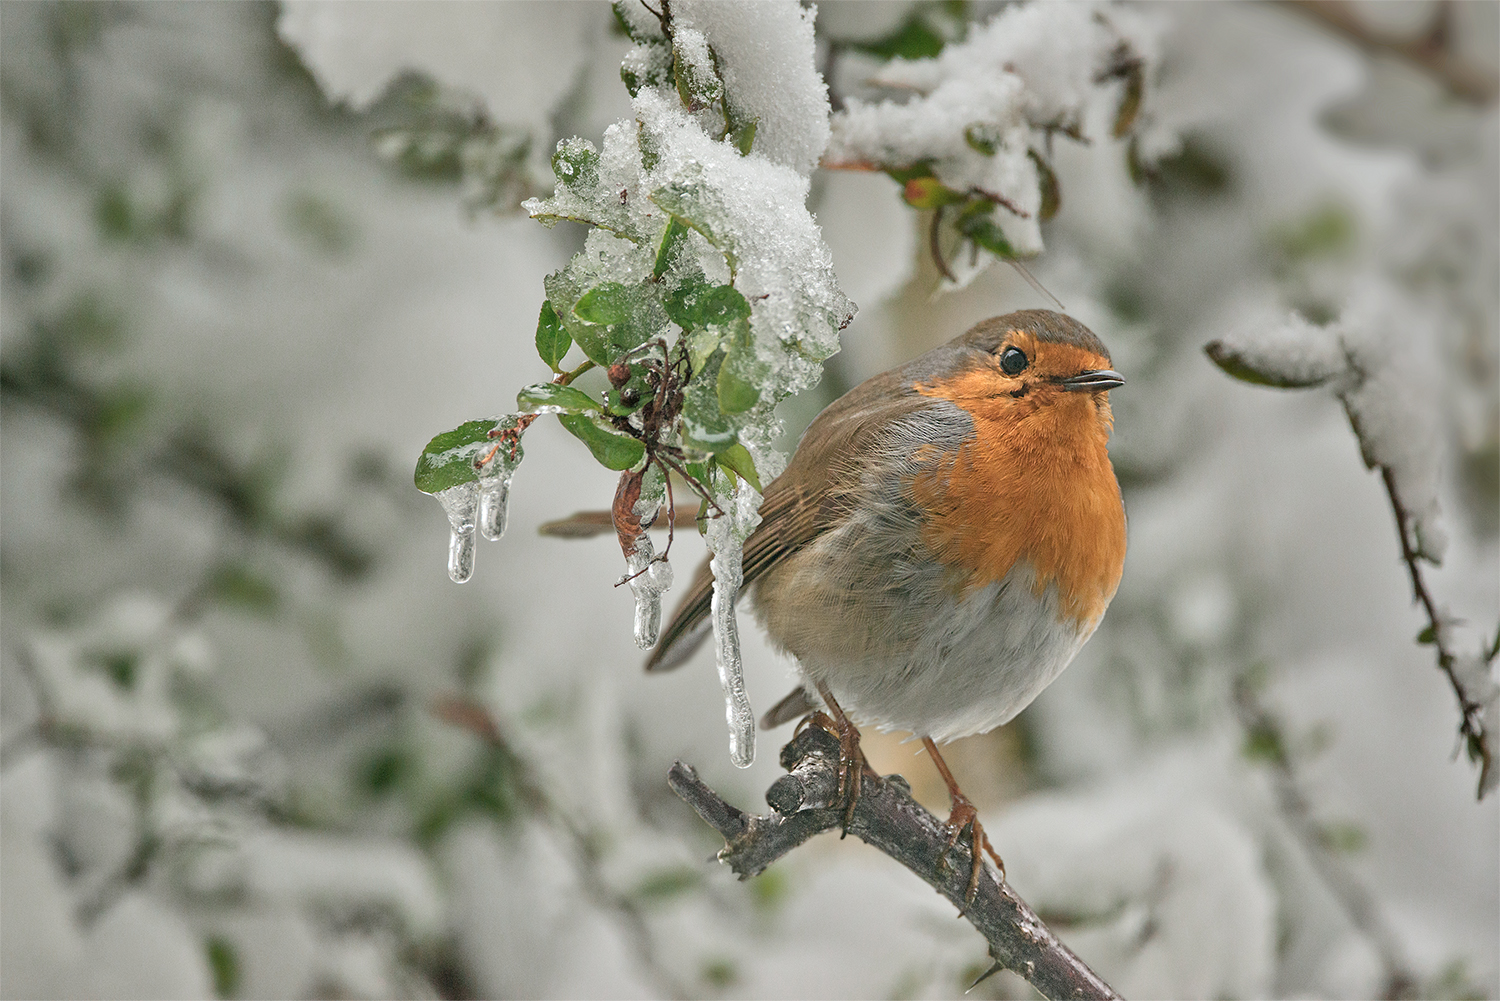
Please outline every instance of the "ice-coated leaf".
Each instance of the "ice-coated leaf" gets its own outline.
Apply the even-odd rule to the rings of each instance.
[[[738,414],[750,409],[759,401],[760,393],[755,380],[746,377],[746,371],[752,367],[742,362],[740,352],[732,352],[720,367],[716,380],[716,390],[720,408],[724,414]]]
[[[593,144],[576,136],[559,142],[552,159],[552,167],[559,183],[576,192],[585,193],[593,189],[599,182],[600,156]]]
[[[1205,352],[1212,361],[1227,374],[1244,382],[1279,388],[1309,388],[1324,384],[1345,370],[1341,359],[1335,356],[1315,357],[1303,352],[1281,354],[1274,350],[1262,350],[1262,346],[1217,339],[1204,347]]]
[[[607,280],[587,290],[579,297],[572,310],[573,316],[582,323],[573,324],[572,330],[574,338],[590,359],[601,365],[608,365],[623,352],[638,346],[659,333],[666,320],[648,282],[643,285],[629,285]]]
[[[737,443],[717,454],[716,460],[719,464],[732,470],[752,486],[758,494],[764,492],[752,457],[744,445]]]
[[[479,479],[479,473],[474,464],[476,459],[494,447],[489,433],[501,424],[498,419],[490,418],[467,422],[452,430],[435,436],[424,449],[417,462],[414,478],[415,486],[424,493],[436,494],[458,485]]]
[[[559,365],[572,345],[572,338],[561,322],[550,300],[544,300],[540,312],[535,338],[536,349],[542,361],[554,371],[560,371]]]
[[[683,249],[684,240],[689,230],[678,218],[672,217],[661,239],[652,273],[653,280],[659,280]]]
[[[599,463],[609,469],[619,471],[633,467],[644,457],[645,448],[642,442],[602,425],[586,414],[561,414],[558,419],[566,429],[586,445]]]
[[[585,292],[574,306],[574,314],[587,322],[599,324],[612,324],[625,322],[630,314],[629,291],[624,285],[618,282],[605,282]]]
[[[553,383],[544,383],[526,387],[517,394],[517,405],[522,412],[559,413],[575,414],[600,410],[600,404],[583,392],[571,386],[564,386]]]
[[[686,330],[729,326],[750,319],[751,309],[743,295],[730,285],[708,286],[705,282],[681,287],[667,296],[664,303],[668,317]]]

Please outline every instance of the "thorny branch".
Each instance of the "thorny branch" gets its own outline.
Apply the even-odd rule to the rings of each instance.
[[[451,696],[439,700],[433,707],[434,716],[469,731],[493,747],[502,751],[512,764],[516,791],[533,813],[564,835],[572,854],[580,886],[596,905],[616,916],[640,967],[646,973],[662,996],[679,999],[694,997],[693,993],[662,964],[650,928],[640,907],[626,895],[612,889],[604,873],[599,848],[602,840],[598,833],[581,824],[550,795],[527,758],[517,751],[492,714],[475,702],[462,696]]]
[[[1283,737],[1279,721],[1260,703],[1252,686],[1243,676],[1234,680],[1234,707],[1242,727],[1252,737],[1267,735],[1273,739],[1256,742],[1264,751],[1259,755],[1269,763],[1279,810],[1320,880],[1342,907],[1351,924],[1370,942],[1380,959],[1383,972],[1382,999],[1416,998],[1420,984],[1404,959],[1397,937],[1386,923],[1369,891],[1330,845],[1328,837],[1315,820],[1312,806],[1301,789],[1296,768]]]
[[[1391,470],[1383,464],[1379,469],[1396,520],[1403,559],[1408,569],[1416,601],[1421,605],[1430,623],[1421,636],[1430,640],[1436,651],[1438,667],[1448,679],[1458,701],[1462,717],[1459,730],[1466,743],[1470,756],[1480,762],[1481,769],[1477,793],[1480,799],[1493,783],[1495,762],[1484,727],[1484,707],[1465,688],[1457,673],[1457,657],[1447,640],[1448,619],[1438,608],[1426,583],[1421,564],[1422,557],[1413,541],[1410,515],[1403,504]],[[1486,661],[1494,659],[1491,654]]]
[[[1495,100],[1500,84],[1494,72],[1469,62],[1453,51],[1452,38],[1452,0],[1441,0],[1435,6],[1433,20],[1428,30],[1420,37],[1412,38],[1381,31],[1369,26],[1345,0],[1282,0],[1288,5],[1321,22],[1368,52],[1389,54],[1408,61],[1431,75],[1456,97],[1478,105],[1487,105]]]
[[[1033,909],[986,866],[972,902],[965,901],[972,861],[964,838],[950,850],[944,824],[912,799],[907,782],[897,774],[878,779],[867,775],[846,831],[902,863],[949,900],[987,940],[994,963],[979,980],[1007,968],[1024,977],[1046,997],[1116,999],[1120,997],[1048,929]],[[765,795],[775,812],[768,816],[747,815],[729,804],[699,779],[692,768],[678,761],[668,774],[671,789],[727,840],[718,857],[743,878],[757,874],[813,836],[845,825],[845,811],[837,796],[838,740],[818,727],[806,728],[781,750],[781,764],[789,771]]]

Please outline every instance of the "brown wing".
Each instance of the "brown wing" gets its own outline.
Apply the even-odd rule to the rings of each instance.
[[[771,567],[840,522],[840,505],[866,469],[859,458],[880,442],[883,427],[925,405],[927,401],[906,388],[900,372],[887,372],[858,386],[826,408],[807,429],[787,470],[767,487],[760,512],[763,520],[745,543],[742,594]],[[667,671],[685,662],[709,634],[713,577],[705,559],[647,661],[647,671]]]

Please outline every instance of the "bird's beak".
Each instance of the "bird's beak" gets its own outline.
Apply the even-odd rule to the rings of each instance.
[[[1113,370],[1105,369],[1103,370],[1089,370],[1063,380],[1060,385],[1066,390],[1073,391],[1096,391],[1107,390],[1121,386],[1125,383],[1124,376]]]

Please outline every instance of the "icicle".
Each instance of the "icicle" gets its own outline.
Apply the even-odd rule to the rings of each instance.
[[[638,648],[649,649],[654,646],[659,635],[661,612],[661,595],[672,585],[673,573],[670,564],[656,556],[651,538],[646,530],[656,519],[665,496],[665,478],[655,466],[646,469],[635,479],[631,473],[622,479],[622,493],[617,493],[616,504],[630,503],[630,513],[626,521],[638,528],[632,543],[628,534],[622,537],[622,545],[632,545],[627,557],[627,575],[636,603],[634,638]],[[637,491],[632,502],[630,487],[633,479]]]
[[[456,583],[466,582],[473,574],[476,542],[475,517],[479,501],[479,483],[470,482],[447,489],[434,495],[442,505],[447,514],[451,529],[448,563],[449,576]]]
[[[667,564],[652,564],[655,557],[654,548],[649,535],[643,532],[637,541],[635,549],[627,561],[627,571],[631,576],[629,582],[636,601],[634,626],[634,639],[640,649],[649,649],[655,645],[659,633],[661,614],[661,590],[653,571],[655,567]]]
[[[482,479],[479,497],[479,529],[484,538],[491,541],[499,541],[505,533],[507,519],[508,492],[510,477],[507,473]]]
[[[740,485],[729,499],[720,494],[725,513],[709,520],[706,540],[713,553],[711,564],[714,580],[711,608],[716,650],[716,662],[726,701],[726,714],[730,731],[730,757],[736,767],[745,768],[753,764],[755,753],[755,717],[745,691],[735,611],[736,597],[743,580],[742,569],[743,543],[758,520],[754,502],[754,491]]]

